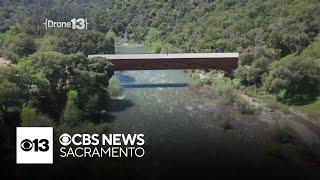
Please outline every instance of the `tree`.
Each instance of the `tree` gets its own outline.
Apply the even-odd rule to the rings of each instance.
[[[320,91],[320,59],[313,59],[313,57],[300,59],[300,57],[289,56],[279,62],[272,63],[270,74],[266,78],[264,82],[265,88],[270,92],[278,93],[282,90],[285,90],[285,96],[289,97],[294,95],[301,94],[318,95]]]
[[[78,93],[76,91],[72,90],[68,92],[67,97],[68,97],[64,111],[63,111],[60,119],[60,123],[65,123],[69,125],[74,126],[78,124],[83,120],[84,116],[83,112],[77,107],[76,102],[78,97]]]
[[[22,92],[20,88],[14,83],[5,80],[0,83],[0,98],[1,110],[2,114],[6,114],[10,111],[17,109],[21,106],[22,102]]]
[[[13,34],[5,39],[4,40],[1,47],[2,51],[2,55],[6,58],[11,60],[14,62],[16,62],[18,58],[25,56],[27,56],[35,52],[36,50],[36,46],[34,41],[33,38],[28,35],[24,33],[19,33],[15,35],[13,35]]]
[[[35,108],[28,106],[24,105],[22,108],[21,115],[20,113],[21,121],[22,121],[21,124],[23,126],[34,126],[36,125],[37,115],[37,110]]]
[[[106,36],[107,38],[112,40],[115,41],[117,36],[115,32],[114,31],[113,32],[111,28],[107,33]]]
[[[20,121],[19,114],[23,103],[28,101],[29,87],[29,83],[24,73],[20,71],[14,67],[0,67],[0,113],[5,121],[12,121],[14,125],[15,123],[16,125]]]
[[[237,76],[240,80],[241,83],[245,85],[261,85],[262,81],[262,78],[269,72],[268,67],[272,60],[263,57],[254,61],[251,66],[240,66],[237,70]]]
[[[35,87],[35,91],[27,91],[33,93],[29,102],[42,113],[47,113],[56,119],[60,117],[67,101],[67,93],[72,90],[77,92],[78,99],[76,103],[77,107],[82,111],[90,115],[99,116],[101,112],[109,109],[110,105],[110,100],[108,92],[109,79],[113,76],[113,65],[104,58],[99,58],[87,59],[83,53],[65,55],[57,52],[38,52],[28,57],[21,59],[18,64],[17,67],[27,74],[30,80],[30,88]],[[94,109],[86,107],[92,107],[93,102],[97,103]],[[93,101],[91,98],[96,96],[97,101]]]
[[[59,51],[63,52],[63,49],[60,45],[62,44],[63,38],[63,37],[58,38],[60,37],[53,35],[46,35],[38,39],[37,40],[36,42],[37,46],[37,51]]]
[[[102,33],[97,31],[85,31],[87,32],[82,32],[77,35],[77,36],[73,38],[75,45],[76,51],[80,51],[84,53],[85,55],[94,54],[104,54],[113,53],[115,52],[114,45],[114,39],[110,38],[109,38]]]
[[[109,81],[108,92],[109,93],[111,97],[117,97],[122,95],[123,91],[122,87],[121,89],[121,84],[119,80],[115,77],[111,77]]]

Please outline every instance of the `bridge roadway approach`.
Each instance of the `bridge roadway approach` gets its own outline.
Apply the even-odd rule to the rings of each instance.
[[[88,55],[89,58],[99,57],[103,57],[110,61],[114,64],[116,71],[137,70],[153,70],[176,69],[214,69],[223,70],[229,72],[237,68],[239,55],[238,53],[184,53],[180,54],[106,54]]]

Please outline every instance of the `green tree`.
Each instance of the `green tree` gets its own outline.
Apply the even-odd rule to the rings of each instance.
[[[19,120],[20,122],[20,116],[19,118],[21,108],[23,103],[28,101],[29,89],[29,83],[26,77],[24,76],[25,74],[14,67],[0,67],[0,114],[5,121],[11,121],[14,125],[18,125]]]
[[[22,103],[22,92],[20,88],[14,83],[13,83],[6,80],[0,83],[0,101],[2,114],[5,114],[11,111],[20,107]]]
[[[99,58],[87,59],[83,53],[65,55],[55,52],[38,52],[26,58],[22,59],[16,66],[25,72],[31,80],[32,87],[36,87],[36,90],[32,97],[33,106],[43,113],[48,113],[50,117],[59,118],[67,100],[67,94],[69,90],[76,90],[79,98],[78,103],[78,108],[90,114],[99,114],[102,110],[106,111],[110,105],[110,101],[108,91],[109,80],[113,73],[113,65],[104,58]],[[99,106],[92,112],[87,112],[86,105],[88,102],[90,96],[98,95],[98,102]]]
[[[67,96],[67,100],[65,108],[63,112],[62,113],[60,120],[61,123],[65,123],[72,126],[78,125],[83,119],[84,118],[84,114],[77,106],[76,102],[78,97],[78,93],[75,91],[72,90],[68,92]]]
[[[102,33],[97,31],[86,31],[78,34],[73,38],[74,40],[76,51],[80,51],[84,53],[85,55],[94,54],[104,54],[113,53],[115,52],[114,45],[114,39],[110,38],[109,38]]]
[[[37,110],[35,108],[28,106],[24,105],[22,108],[20,116],[21,118],[21,125],[24,126],[34,126],[36,125],[37,115]]]
[[[36,46],[34,41],[32,37],[31,36],[24,33],[19,33],[17,34],[10,34],[10,36],[5,38],[2,44],[2,48],[1,46],[2,51],[2,55],[6,58],[12,60],[13,62],[17,61],[18,58],[25,56],[27,56],[35,52],[36,50]]]
[[[109,81],[108,92],[109,93],[111,97],[117,97],[122,95],[123,91],[123,89],[122,89],[120,81],[115,77],[111,77]]]
[[[37,46],[37,50],[40,51],[62,51],[60,46],[63,40],[63,38],[60,38],[54,35],[46,35],[38,39],[37,40],[36,42]]]
[[[111,28],[107,33],[106,36],[107,38],[112,40],[115,41],[117,36],[115,32],[114,31],[113,32]]]
[[[289,56],[282,60],[283,61],[273,63],[270,73],[265,79],[264,85],[266,89],[270,92],[278,93],[282,90],[285,90],[285,96],[290,97],[299,94],[303,94],[318,95],[320,88],[320,59],[313,59],[314,57],[305,58],[301,59],[300,57]]]

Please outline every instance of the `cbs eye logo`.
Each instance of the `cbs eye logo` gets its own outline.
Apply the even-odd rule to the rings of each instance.
[[[46,139],[35,139],[32,141],[28,139],[23,139],[20,145],[20,146],[22,150],[27,152],[32,150],[33,148],[33,151],[37,152],[38,151],[45,152],[49,150],[49,141]]]
[[[66,146],[68,146],[71,142],[71,136],[69,134],[65,133],[61,135],[59,139],[61,145]]]

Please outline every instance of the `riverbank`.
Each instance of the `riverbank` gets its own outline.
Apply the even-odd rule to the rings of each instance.
[[[299,136],[310,148],[315,148],[313,152],[317,152],[320,156],[320,147],[314,147],[314,144],[320,144],[320,127],[318,122],[320,122],[308,117],[307,115],[279,103],[275,104],[267,103],[259,98],[251,97],[245,94],[239,90],[235,90],[233,93],[236,97],[234,101],[227,106],[232,107],[234,111],[238,111],[238,113],[244,113],[238,109],[237,105],[237,101],[240,99],[250,106],[251,112],[246,114],[253,114],[258,115],[260,120],[267,123],[272,125],[279,124],[281,128],[286,128],[287,125],[300,135]],[[201,96],[211,99],[211,100],[216,102],[219,97],[215,95],[210,87],[205,85],[206,86],[191,86],[189,89],[194,92]]]
[[[265,136],[272,137],[268,145],[265,146],[265,153],[274,157],[294,162],[298,166],[306,168],[310,166],[320,166],[320,128],[301,117],[289,112],[284,112],[280,110],[271,108],[269,105],[258,99],[250,97],[237,91],[237,95],[249,104],[255,111],[250,114],[244,114],[240,112],[235,105],[237,102],[227,105],[216,105],[222,107],[227,112],[224,116],[218,118],[225,119],[229,114],[233,114],[233,117],[245,116],[245,119],[255,119],[267,123],[270,128],[269,134]],[[193,92],[197,96],[205,97],[215,103],[217,103],[218,97],[213,94],[211,89],[207,86],[199,87],[190,86],[189,90]],[[234,120],[222,123],[222,128],[235,130],[232,124],[235,124]]]

